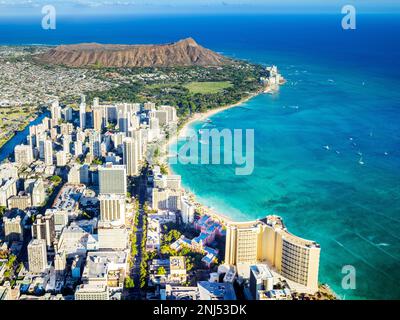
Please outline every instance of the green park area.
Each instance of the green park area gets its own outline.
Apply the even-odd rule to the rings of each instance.
[[[189,93],[197,94],[195,93],[204,94],[213,94],[218,93],[224,90],[233,86],[231,82],[227,81],[222,81],[216,82],[210,81],[212,82],[191,82],[183,86],[185,87],[191,92]]]

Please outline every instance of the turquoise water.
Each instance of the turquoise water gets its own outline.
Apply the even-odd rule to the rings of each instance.
[[[255,129],[255,168],[253,174],[248,176],[237,176],[234,171],[235,165],[173,165],[173,170],[182,176],[184,186],[196,194],[199,201],[236,220],[246,220],[260,218],[268,214],[277,214],[283,217],[290,231],[303,237],[318,241],[321,245],[320,281],[328,283],[342,298],[399,298],[400,224],[400,129],[398,81],[383,81],[378,77],[350,74],[347,69],[336,69],[334,75],[328,67],[304,64],[280,65],[281,71],[288,81],[277,94],[271,95],[266,94],[260,95],[236,108],[230,109],[213,116],[211,126],[199,121],[192,126],[196,130],[209,127],[236,129]],[[344,265],[353,265],[356,269],[356,290],[345,290],[341,288],[342,275],[341,270]],[[364,165],[360,164],[361,152]],[[327,144],[331,150],[324,149]]]

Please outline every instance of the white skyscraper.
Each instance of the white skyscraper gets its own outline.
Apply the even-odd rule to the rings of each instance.
[[[123,164],[126,165],[126,169],[128,177],[129,176],[134,176],[138,174],[138,170],[139,158],[138,151],[139,149],[138,144],[136,140],[132,138],[125,138],[123,142]]]
[[[61,118],[61,106],[60,108],[58,100],[56,100],[52,102],[50,109],[51,113],[51,118],[56,122],[54,123],[58,123],[58,119],[59,121]]]
[[[74,154],[76,157],[80,157],[78,156],[82,155],[83,151],[83,146],[82,142],[78,140],[79,141],[74,142]]]
[[[105,222],[111,222],[120,225],[125,223],[125,195],[109,194],[103,194],[98,197],[100,204],[100,221]]]
[[[40,214],[36,216],[36,219],[32,225],[31,232],[32,230],[32,238],[37,239],[44,239],[48,247],[52,246],[55,239],[55,234],[54,213],[51,211],[46,211],[46,213],[44,216]]]
[[[79,106],[80,126],[80,127],[83,131],[86,127],[86,107],[85,98],[83,95],[81,98],[80,108]]]
[[[33,160],[33,156],[32,147],[29,145],[24,145],[20,144],[22,145],[18,145],[14,148],[15,162],[21,165],[26,164],[24,165],[28,165],[31,164]]]
[[[63,151],[67,154],[71,153],[70,152],[71,135],[70,137],[70,135],[64,135],[63,138]]]
[[[56,160],[57,166],[62,167],[66,165],[67,163],[67,155],[65,151],[58,151],[56,154]]]
[[[126,195],[127,191],[127,176],[126,169],[125,165],[114,165],[111,163],[106,163],[106,164],[98,168],[99,176],[99,194],[117,194]]]
[[[52,141],[50,140],[45,140],[44,143],[44,161],[46,165],[52,165],[53,163],[53,148]]]
[[[101,136],[100,132],[93,130],[91,130],[89,134],[89,145],[90,151],[94,157],[99,158],[101,157]]]
[[[143,137],[144,133],[144,130],[140,129],[136,129],[138,130],[131,130],[128,132],[129,136],[135,140],[137,147],[138,161],[142,160],[143,159],[144,151],[144,141]]]
[[[188,198],[183,196],[181,198],[181,212],[183,223],[188,224],[192,224],[194,221],[194,214],[195,208],[193,204],[189,202]]]
[[[43,239],[32,239],[28,245],[27,250],[28,248],[28,257],[29,271],[33,273],[39,273],[44,272],[47,266],[47,258],[46,241]]]
[[[93,128],[100,133],[102,132],[102,130],[105,126],[105,118],[104,111],[105,113],[105,108],[98,106],[93,105],[92,116],[93,124]]]

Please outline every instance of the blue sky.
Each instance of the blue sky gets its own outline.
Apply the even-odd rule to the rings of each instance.
[[[340,9],[343,5],[350,4],[354,5],[359,12],[366,12],[370,13],[379,12],[400,12],[400,0],[0,0],[0,15],[16,15],[39,14],[42,6],[50,4],[55,6],[59,14],[76,14],[125,13],[133,14],[148,13],[230,13],[250,13],[254,12],[258,13],[262,12],[269,13],[294,13],[298,12],[317,13],[323,12],[332,13],[340,13]]]

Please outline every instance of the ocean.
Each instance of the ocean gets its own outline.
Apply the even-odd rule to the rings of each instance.
[[[0,44],[52,44],[86,42],[117,43],[164,43],[191,36],[201,45],[229,56],[267,65],[276,64],[287,81],[275,95],[262,94],[239,106],[214,115],[211,126],[216,128],[255,129],[255,171],[250,176],[236,176],[232,165],[173,165],[173,171],[182,175],[183,185],[196,194],[201,202],[234,219],[244,221],[263,217],[269,213],[282,216],[289,231],[299,236],[317,241],[321,246],[320,281],[329,284],[343,299],[396,299],[400,298],[400,159],[400,46],[400,20],[398,15],[358,15],[356,30],[342,30],[341,15],[255,15],[139,16],[58,18],[56,30],[41,30],[39,18],[0,20]],[[348,264],[356,269],[356,288],[347,290],[342,287],[343,269]],[[193,127],[198,131],[205,123],[194,123]]]

